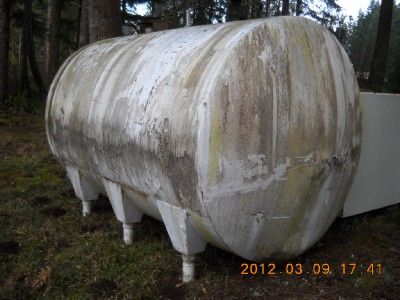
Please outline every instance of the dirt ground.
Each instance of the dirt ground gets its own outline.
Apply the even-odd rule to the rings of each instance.
[[[63,170],[48,149],[42,115],[0,115],[0,299],[17,298],[135,298],[167,298],[242,299],[255,298],[348,299],[363,298],[400,299],[400,205],[345,219],[337,219],[327,233],[315,246],[300,257],[289,262],[264,261],[264,275],[261,263],[257,264],[257,275],[242,275],[243,265],[252,263],[210,246],[197,258],[197,278],[192,284],[180,285],[181,258],[173,249],[163,224],[147,217],[135,229],[135,243],[131,246],[125,246],[122,241],[121,225],[116,220],[106,197],[99,200],[93,214],[85,218],[81,217],[81,207]],[[274,274],[267,274],[273,267],[275,263]],[[350,275],[353,264],[357,264]],[[255,271],[254,264],[249,270]],[[303,271],[299,272],[300,263]]]

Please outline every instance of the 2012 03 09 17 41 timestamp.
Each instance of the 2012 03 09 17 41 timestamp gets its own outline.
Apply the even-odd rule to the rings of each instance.
[[[359,264],[351,262],[345,262],[335,265],[328,263],[310,263],[312,264],[295,263],[277,264],[270,262],[272,263],[241,263],[241,275],[264,275],[268,276],[285,275],[304,275],[309,274],[318,276],[319,275],[326,276],[332,273],[344,275],[351,275],[357,272],[365,273],[373,275],[382,275],[384,269],[382,263],[375,263]]]

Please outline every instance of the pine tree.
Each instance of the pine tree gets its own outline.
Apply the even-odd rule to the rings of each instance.
[[[7,97],[8,91],[8,76],[9,76],[8,72],[9,66],[8,67],[9,55],[9,41],[10,19],[10,0],[0,0],[0,109],[2,108]]]
[[[389,46],[389,42],[392,19],[394,0],[382,0],[380,9],[378,26],[373,58],[371,63],[371,67],[369,79],[369,83],[375,91],[382,91],[383,85],[385,80],[387,60]]]

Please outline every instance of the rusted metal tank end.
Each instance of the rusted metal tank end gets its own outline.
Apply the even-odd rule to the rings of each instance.
[[[133,224],[140,222],[143,216],[143,212],[136,206],[134,204],[132,200],[127,199],[122,190],[121,185],[107,179],[103,179],[103,184],[106,191],[108,197],[112,206],[116,217],[119,221],[123,223],[123,237],[125,244],[130,245],[133,243]]]
[[[188,211],[179,207],[171,205],[161,201],[156,202],[170,238],[175,249],[182,254],[183,263],[182,264],[182,281],[186,283],[194,280],[195,276],[195,254],[205,251],[206,242],[199,234],[193,225]]]
[[[99,194],[95,187],[90,182],[78,169],[72,166],[66,166],[68,176],[73,186],[74,191],[76,195],[82,202],[82,213],[84,217],[91,213],[92,201],[97,199]]]

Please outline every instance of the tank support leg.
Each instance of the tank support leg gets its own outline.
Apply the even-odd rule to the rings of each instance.
[[[67,173],[70,180],[72,184],[74,191],[76,195],[82,202],[82,212],[83,216],[90,214],[91,210],[91,206],[92,201],[98,199],[98,191],[77,168],[71,166],[67,166]]]
[[[195,277],[195,255],[190,255],[182,254],[182,261],[183,259],[182,266],[182,281],[186,283],[187,282],[193,281]]]
[[[116,217],[119,221],[123,223],[123,239],[125,244],[129,245],[133,243],[133,224],[141,221],[143,213],[140,209],[135,206],[132,200],[126,198],[120,185],[107,179],[103,179],[103,183],[109,199],[113,208]]]
[[[82,212],[83,216],[86,216],[90,214],[92,209],[92,205],[91,201],[87,200],[82,200]]]
[[[123,239],[125,244],[127,245],[131,245],[133,242],[133,224],[129,223],[123,223]]]
[[[170,238],[175,249],[182,254],[183,263],[182,266],[182,278],[183,282],[189,282],[195,279],[195,254],[204,251],[207,242],[201,237],[192,223],[190,217],[190,213],[186,210],[166,203],[161,201],[156,202]]]

